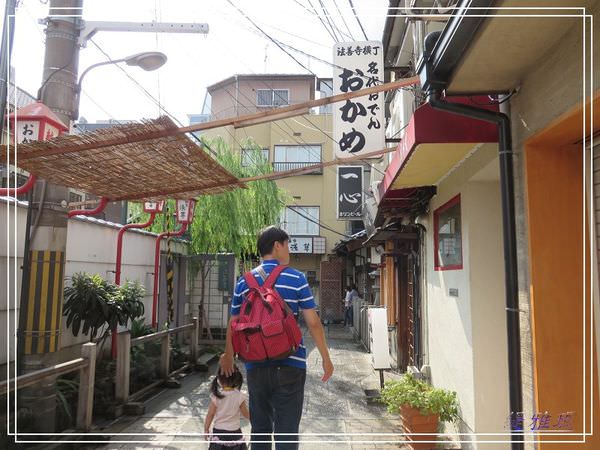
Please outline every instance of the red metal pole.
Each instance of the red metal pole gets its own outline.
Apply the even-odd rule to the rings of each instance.
[[[148,221],[144,223],[138,223],[126,224],[119,230],[117,242],[116,267],[115,272],[115,284],[120,285],[121,278],[122,254],[122,247],[123,237],[125,233],[128,229],[138,228],[145,228],[151,225],[155,218],[156,212],[151,213]]]
[[[144,223],[138,223],[126,224],[119,230],[117,242],[116,268],[115,271],[115,284],[120,285],[121,278],[122,254],[122,247],[123,237],[125,233],[128,229],[137,228],[145,228],[151,225],[155,218],[156,212],[151,213],[148,221]],[[116,338],[116,330],[112,330],[111,342],[111,346],[112,358],[115,359],[117,355]]]
[[[180,229],[176,232],[165,232],[158,235],[156,239],[155,253],[154,270],[153,304],[152,305],[152,327],[155,328],[157,327],[157,317],[158,295],[159,266],[160,262],[160,244],[163,237],[175,237],[183,235],[187,229],[188,223],[183,223]]]
[[[12,188],[0,188],[0,196],[11,196],[15,197],[22,194],[27,193],[31,189],[32,189],[35,184],[36,180],[36,176],[31,173],[27,181],[27,182],[20,187]]]
[[[69,218],[79,215],[89,216],[98,214],[104,210],[108,202],[108,198],[102,197],[98,206],[94,209],[90,209],[74,210],[67,213]]]

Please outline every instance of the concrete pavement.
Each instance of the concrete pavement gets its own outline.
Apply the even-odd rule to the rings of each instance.
[[[303,417],[300,429],[300,433],[325,433],[321,436],[305,434],[301,436],[301,449],[338,449],[351,450],[381,448],[390,449],[407,448],[398,443],[386,443],[381,441],[402,441],[402,435],[388,436],[374,436],[365,433],[401,433],[399,416],[388,413],[383,405],[367,405],[364,389],[379,388],[379,375],[371,367],[369,354],[358,344],[353,342],[350,331],[339,325],[331,325],[326,332],[335,370],[334,375],[328,383],[321,382],[322,373],[320,356],[309,335],[305,334],[305,341],[308,351],[308,369]],[[208,374],[194,373],[182,379],[182,385],[179,389],[163,391],[147,402],[145,415],[135,417],[123,417],[102,431],[113,435],[110,443],[95,447],[101,449],[200,449],[209,447],[202,441],[203,419],[208,409],[210,376],[215,372],[216,364]],[[249,435],[250,425],[245,419],[242,424],[243,432]],[[353,435],[333,435],[329,433],[356,433]],[[395,378],[394,374],[386,373],[386,379]],[[157,433],[135,435],[130,433]],[[166,437],[160,433],[170,433]]]

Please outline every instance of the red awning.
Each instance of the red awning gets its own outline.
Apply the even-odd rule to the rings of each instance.
[[[498,127],[494,124],[433,109],[429,104],[424,104],[415,111],[405,131],[404,136],[387,169],[383,181],[379,184],[380,208],[391,208],[399,203],[398,198],[412,203],[411,198],[423,199],[422,195],[416,195],[424,186],[430,190],[454,167],[482,143],[498,143]],[[498,105],[489,105],[490,99],[486,96],[481,97],[463,97],[447,98],[451,102],[468,104],[491,110],[498,110]]]

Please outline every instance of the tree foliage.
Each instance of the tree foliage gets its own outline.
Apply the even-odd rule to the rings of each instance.
[[[279,189],[273,181],[260,180],[248,183],[246,188],[239,188],[221,194],[200,196],[197,200],[194,218],[189,231],[191,239],[191,253],[196,254],[226,252],[230,252],[239,257],[256,252],[256,236],[259,230],[268,225],[278,223],[282,206],[285,202],[285,191]],[[258,176],[272,172],[272,167],[263,155],[260,147],[249,138],[242,144],[246,152],[246,158],[252,162],[244,167],[241,152],[232,150],[220,136],[211,140],[203,138],[205,147],[212,150],[217,161],[233,175],[240,178]],[[168,200],[165,209],[165,213],[157,216],[150,230],[154,232],[171,231],[180,228],[172,216],[175,211],[175,200]],[[143,213],[141,204],[134,204],[129,208],[135,222],[142,222],[148,219],[148,214]],[[171,213],[170,220],[165,219]]]

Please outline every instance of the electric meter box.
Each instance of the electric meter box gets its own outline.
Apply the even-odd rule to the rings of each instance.
[[[372,356],[372,362],[374,369],[389,369],[390,365],[387,318],[387,309],[384,307],[370,307],[368,310],[368,317],[370,344],[370,348]]]

